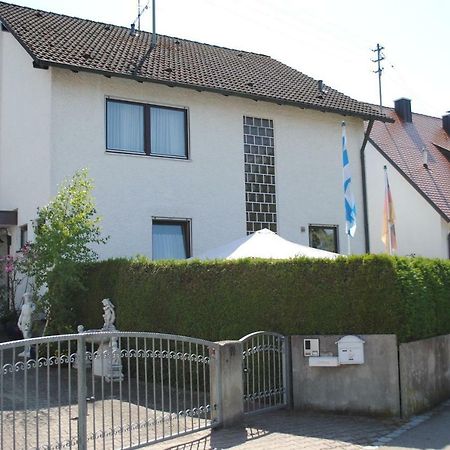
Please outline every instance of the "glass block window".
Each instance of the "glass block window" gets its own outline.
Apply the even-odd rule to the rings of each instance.
[[[274,135],[273,121],[269,119],[256,118],[244,116],[243,120],[244,142],[244,156],[246,212],[247,235],[264,228],[277,232],[277,220],[275,174]]]

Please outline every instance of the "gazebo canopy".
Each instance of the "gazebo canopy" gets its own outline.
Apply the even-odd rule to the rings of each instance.
[[[230,260],[234,259],[249,258],[288,259],[298,257],[323,258],[333,259],[340,255],[338,254],[313,248],[295,243],[282,238],[275,233],[267,229],[262,229],[250,235],[213,249],[195,257],[195,259],[207,260],[222,259]]]

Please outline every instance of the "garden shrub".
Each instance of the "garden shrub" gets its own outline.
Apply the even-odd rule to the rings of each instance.
[[[442,260],[365,255],[333,260],[317,260],[302,258],[291,260],[262,260],[214,261],[210,262],[186,261],[153,262],[141,257],[134,259],[114,259],[85,265],[83,283],[86,289],[79,292],[69,292],[68,296],[77,306],[77,320],[88,328],[100,328],[102,324],[101,298],[111,298],[116,307],[118,329],[125,331],[150,331],[192,336],[210,340],[237,339],[252,331],[267,330],[288,334],[396,334],[401,342],[450,333],[450,261]]]

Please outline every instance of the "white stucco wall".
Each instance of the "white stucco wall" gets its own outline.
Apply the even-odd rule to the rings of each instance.
[[[49,201],[50,172],[51,96],[51,69],[47,70],[33,69],[31,58],[16,41],[10,33],[0,31],[0,209],[7,210],[18,209],[18,226],[26,224],[35,217],[37,206],[45,204]],[[11,251],[19,249],[18,230],[11,229],[13,241]]]
[[[243,115],[274,119],[276,184],[279,234],[294,241],[308,245],[308,232],[300,233],[300,227],[312,224],[339,224],[341,251],[346,251],[340,140],[342,116],[214,94],[102,76],[54,69],[52,97],[52,162],[51,185],[54,193],[59,182],[81,167],[88,167],[96,185],[95,194],[98,212],[103,216],[104,232],[112,237],[101,251],[101,257],[142,254],[151,255],[151,217],[192,218],[192,243],[194,256],[208,249],[246,235],[244,177]],[[139,156],[108,154],[105,150],[105,100],[107,96],[129,100],[188,108],[190,128],[190,161]],[[359,152],[363,136],[363,125],[360,119],[347,119],[347,131],[354,178],[355,194],[360,212],[358,233],[352,243],[354,253],[364,252]]]
[[[349,151],[353,175],[353,187],[358,209],[358,227],[356,236],[352,241],[352,252],[364,253],[364,238],[359,150],[363,139],[363,123],[360,119],[233,97],[128,80],[53,68],[48,70],[33,69],[31,59],[8,33],[1,33],[1,66],[0,208],[5,209],[19,208],[19,225],[35,218],[37,206],[45,204],[56,192],[61,181],[86,166],[95,182],[95,198],[105,234],[111,237],[107,245],[100,248],[100,257],[151,255],[151,217],[188,218],[192,220],[192,244],[194,256],[208,249],[246,235],[244,176],[243,115],[272,119],[274,123],[278,229],[281,236],[299,243],[308,244],[308,224],[326,224],[339,226],[341,252],[347,252],[343,206],[341,148],[341,120],[346,119]],[[186,161],[151,157],[107,153],[105,142],[105,99],[109,97],[188,108],[190,149],[190,159]]]
[[[447,237],[450,231],[450,226],[423,197],[414,188],[369,142],[366,149],[366,158],[369,216],[370,246],[373,253],[385,253],[384,245],[381,239],[383,220],[384,190],[384,165],[386,165],[393,199],[396,216],[395,224],[398,244],[398,255],[409,255],[414,254],[418,256],[449,258]]]

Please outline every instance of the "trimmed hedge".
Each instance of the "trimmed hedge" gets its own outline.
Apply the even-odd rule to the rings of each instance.
[[[450,261],[368,255],[333,260],[298,259],[285,261],[269,260],[251,260],[203,262],[153,262],[141,257],[132,260],[116,259],[91,264],[85,267],[86,292],[70,295],[77,310],[78,322],[89,328],[99,328],[102,323],[101,298],[109,297],[116,306],[118,330],[163,332],[197,337],[212,340],[237,339],[248,333],[259,330],[277,331],[284,334],[371,334],[394,333],[403,342],[450,333]]]

